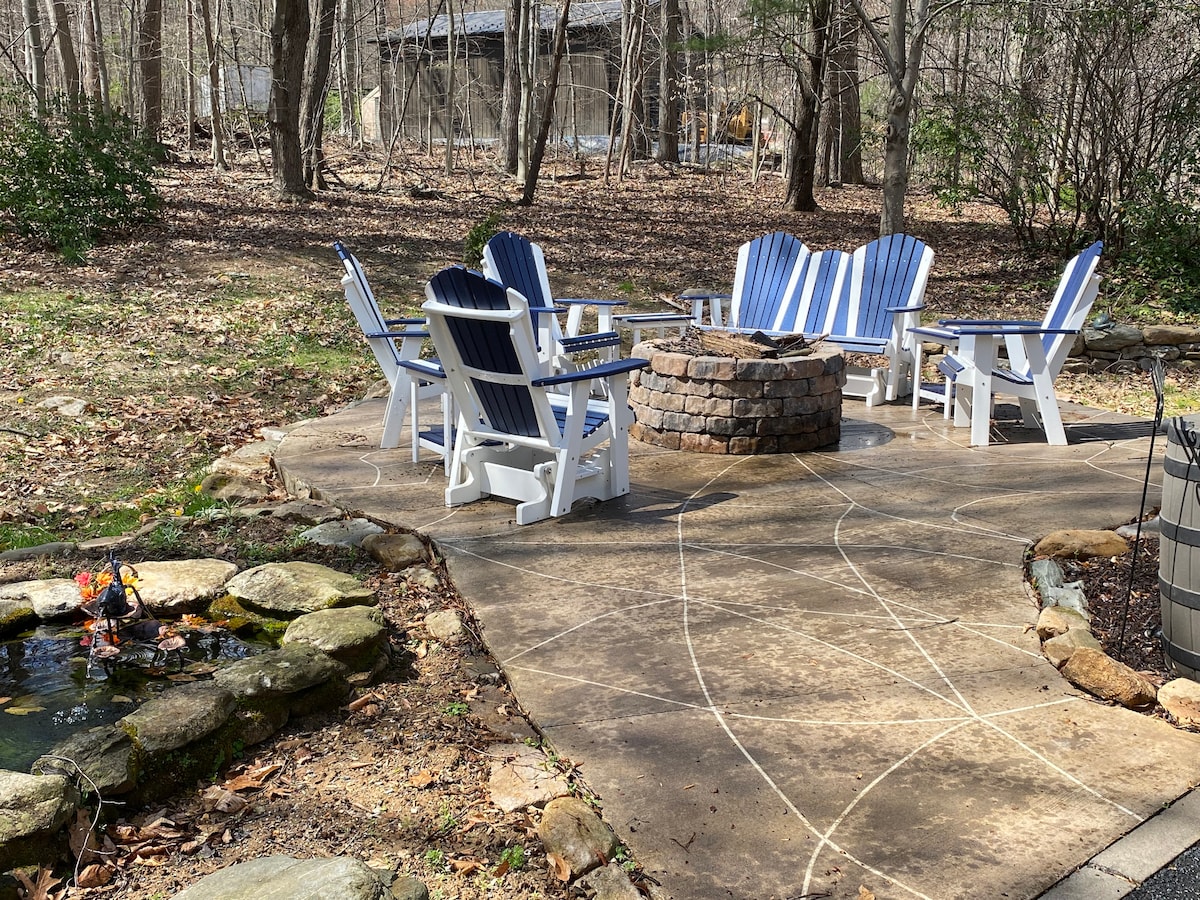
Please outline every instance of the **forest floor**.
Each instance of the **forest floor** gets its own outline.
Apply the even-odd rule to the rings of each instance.
[[[379,157],[348,150],[331,156],[334,184],[314,201],[281,201],[251,154],[232,173],[216,174],[201,159],[174,162],[159,173],[165,209],[162,221],[95,250],[84,265],[68,266],[51,253],[0,233],[0,409],[0,547],[84,537],[194,508],[198,474],[217,456],[256,438],[261,429],[331,412],[362,396],[378,376],[343,301],[331,241],[340,238],[360,257],[383,306],[398,316],[420,305],[425,278],[443,266],[468,260],[492,229],[518,230],[543,245],[557,295],[621,298],[650,309],[687,287],[728,290],[738,244],[766,231],[790,230],[814,249],[853,248],[877,236],[880,194],[876,187],[824,188],[815,214],[783,211],[781,178],[772,174],[753,182],[740,167],[701,171],[645,164],[624,180],[605,179],[601,161],[550,160],[534,206],[514,206],[519,191],[478,158],[446,179],[440,160],[397,156],[384,180]],[[486,652],[476,643],[429,653],[419,622],[429,604],[461,605],[451,592],[434,598],[410,591],[350,558],[337,560],[376,585],[406,662],[366,692],[377,698],[350,710],[293,725],[215,781],[260,772],[261,785],[246,791],[247,807],[228,815],[205,808],[204,785],[190,786],[156,810],[124,811],[132,842],[119,845],[111,884],[68,891],[71,897],[164,898],[214,868],[272,853],[312,856],[346,853],[417,875],[444,899],[580,896],[553,876],[527,817],[500,815],[486,800],[489,732],[461,705],[475,698],[472,660]],[[929,317],[1041,318],[1061,268],[1061,259],[1021,251],[999,210],[980,204],[947,211],[930,194],[910,193],[908,229],[937,250],[927,293]],[[146,539],[131,550],[144,560],[196,553],[245,560],[248,547],[295,546],[287,536],[210,534],[199,524],[170,541]],[[1148,378],[1129,374],[1060,377],[1060,395],[1094,406],[1148,415],[1152,405]],[[99,560],[70,559],[0,568],[0,582],[93,568]],[[1128,574],[1096,566],[1075,574],[1119,608]],[[1186,407],[1198,394],[1200,375],[1174,366],[1167,375],[1171,402]],[[84,400],[83,413],[66,417],[54,397]],[[1130,664],[1154,670],[1149,650]],[[518,845],[527,862],[513,866]]]

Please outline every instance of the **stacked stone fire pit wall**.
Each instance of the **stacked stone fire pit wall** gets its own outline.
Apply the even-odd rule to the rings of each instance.
[[[781,359],[747,359],[713,356],[698,356],[661,350],[651,341],[635,345],[630,355],[650,360],[650,366],[633,374],[629,398],[636,420],[629,433],[635,439],[669,449],[724,454],[786,453],[808,451],[838,443],[842,413],[842,391],[846,378],[844,356],[837,347],[816,347],[811,355]]]

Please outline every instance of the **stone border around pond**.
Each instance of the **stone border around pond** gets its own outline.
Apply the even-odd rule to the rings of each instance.
[[[1035,557],[1029,564],[1028,575],[1041,604],[1036,627],[1043,655],[1075,686],[1101,699],[1142,712],[1150,712],[1160,705],[1173,725],[1189,729],[1200,728],[1200,684],[1187,678],[1175,678],[1159,688],[1132,668],[1108,656],[1091,631],[1086,597],[1078,582],[1065,582],[1065,572],[1055,558],[1081,559],[1122,555],[1130,551],[1129,541],[1119,531],[1061,530],[1045,535],[1032,550]],[[1157,535],[1143,530],[1142,540],[1157,539]]]

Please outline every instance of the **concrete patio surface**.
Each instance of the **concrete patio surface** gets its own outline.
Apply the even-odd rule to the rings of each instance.
[[[631,442],[632,493],[614,502],[578,505],[570,516],[525,527],[513,525],[511,504],[490,500],[447,510],[441,466],[410,463],[408,449],[378,451],[383,401],[370,401],[293,430],[275,457],[289,484],[352,510],[427,534],[445,551],[451,574],[524,708],[560,754],[574,762],[603,805],[603,814],[668,898],[859,898],[861,886],[880,898],[1034,898],[1185,793],[1200,779],[1200,738],[1154,718],[1099,703],[1071,687],[1039,653],[1034,602],[1022,576],[1022,556],[1031,541],[1057,528],[1109,528],[1138,514],[1150,445],[1150,423],[1078,408],[1064,409],[1070,446],[1049,448],[1035,431],[1005,427],[999,443],[975,449],[935,411],[894,404],[871,408],[847,399],[841,444],[829,452],[744,458],[671,452]],[[1156,505],[1163,466],[1154,460],[1149,502]]]

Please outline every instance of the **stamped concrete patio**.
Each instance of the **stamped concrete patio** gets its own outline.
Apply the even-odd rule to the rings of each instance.
[[[1176,731],[1163,721],[1092,701],[1071,687],[1039,653],[1033,600],[1022,578],[1022,554],[1032,540],[1059,527],[1114,527],[1138,514],[1150,440],[1149,424],[1079,409],[1065,412],[1070,447],[1050,448],[1019,427],[1003,431],[1002,442],[975,450],[934,411],[846,402],[841,442],[836,451],[737,458],[672,452],[631,442],[631,495],[522,529],[512,524],[512,506],[495,500],[445,509],[441,468],[408,462],[408,450],[378,451],[382,402],[370,401],[294,430],[275,458],[291,484],[351,509],[428,534],[444,550],[454,579],[525,709],[561,755],[571,758],[602,802],[604,815],[669,898],[859,898],[862,885],[879,898],[1032,898],[1187,791],[1200,777],[1200,735]],[[1150,502],[1156,502],[1162,463],[1154,464]]]

